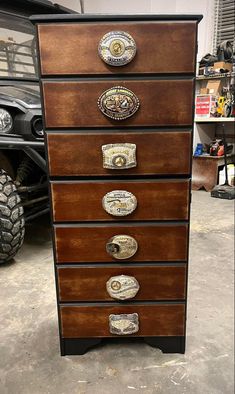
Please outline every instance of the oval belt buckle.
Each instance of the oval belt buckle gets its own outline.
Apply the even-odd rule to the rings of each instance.
[[[122,235],[117,235],[112,237],[108,242],[106,245],[106,249],[107,253],[111,255],[113,258],[120,259],[127,259],[131,257],[137,252],[138,248],[138,244],[136,240],[132,237],[128,235],[126,235],[120,234]]]
[[[126,119],[130,117],[139,109],[140,103],[138,97],[130,90],[124,87],[120,86],[115,86],[107,90],[102,93],[98,100],[98,106],[101,112],[106,116],[112,119],[117,120],[122,120]]]
[[[116,216],[126,216],[130,214],[136,209],[137,205],[137,200],[135,196],[130,192],[123,190],[115,190],[108,193],[103,197],[102,201],[102,205],[105,211],[111,215]]]
[[[98,49],[98,53],[101,59],[107,64],[113,66],[122,66],[127,64],[132,61],[136,54],[136,44],[134,38],[130,34],[123,31],[111,31],[103,36],[99,43]]]
[[[134,298],[138,292],[140,288],[140,286],[138,282],[134,277],[126,275],[118,275],[120,276],[115,276],[110,278],[106,283],[106,288],[108,293],[112,298],[120,300],[126,300]]]

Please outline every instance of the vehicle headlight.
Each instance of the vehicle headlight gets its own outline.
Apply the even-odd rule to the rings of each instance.
[[[11,130],[13,125],[13,121],[12,117],[8,111],[2,108],[0,108],[0,133],[7,133]]]

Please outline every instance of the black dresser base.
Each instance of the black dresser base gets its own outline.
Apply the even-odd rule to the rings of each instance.
[[[92,347],[102,343],[124,343],[129,342],[129,343],[146,341],[145,342],[152,347],[158,348],[164,353],[178,353],[185,354],[185,336],[169,336],[167,337],[162,337],[126,338],[71,338],[67,339],[63,338],[61,340],[61,356],[72,355],[83,355]]]

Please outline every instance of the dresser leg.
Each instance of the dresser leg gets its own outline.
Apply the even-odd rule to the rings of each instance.
[[[101,343],[102,338],[61,338],[61,356],[72,355],[82,355],[86,353],[88,349]],[[164,353],[180,353],[185,354],[185,337],[181,336],[172,336],[170,337],[143,337],[144,341],[149,345],[153,347],[158,348]]]
[[[81,338],[77,339],[71,338],[62,338],[61,341],[61,356],[70,355],[82,355],[86,353],[88,349],[94,346],[99,344],[102,340],[102,338]]]
[[[185,352],[185,337],[183,336],[176,336],[172,337],[144,337],[144,341],[148,344],[153,347],[159,348],[163,353],[180,353],[184,354]]]

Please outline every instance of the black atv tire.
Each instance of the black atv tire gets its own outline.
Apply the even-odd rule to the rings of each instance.
[[[25,228],[24,211],[19,194],[13,180],[4,170],[0,169],[0,263],[4,263],[10,261],[16,254],[22,245],[24,240]]]

